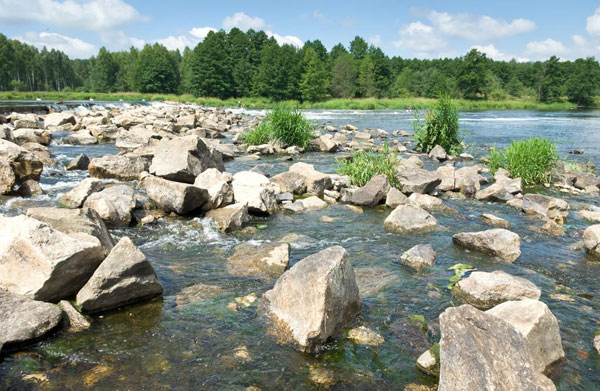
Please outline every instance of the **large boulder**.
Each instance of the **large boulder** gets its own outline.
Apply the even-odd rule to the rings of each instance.
[[[90,178],[86,178],[68,192],[66,193],[60,198],[59,203],[63,206],[70,208],[80,208],[84,203],[88,196],[94,193],[102,191],[104,188],[104,183],[98,179]]]
[[[225,172],[223,173],[214,168],[209,168],[195,178],[194,185],[195,186],[206,190],[208,194],[208,200],[204,205],[203,210],[210,210],[231,204],[234,199],[234,194],[233,189],[230,183],[232,180],[232,174]]]
[[[436,257],[436,253],[433,248],[430,244],[420,244],[413,247],[402,254],[399,260],[401,263],[409,267],[418,271],[433,266],[435,262]]]
[[[235,247],[234,254],[228,259],[228,270],[230,274],[238,276],[251,276],[261,278],[266,278],[270,276],[278,277],[283,273],[289,262],[290,247],[289,243],[279,242],[272,242],[270,243],[263,243],[257,246],[250,243],[243,243]]]
[[[98,240],[103,248],[105,255],[109,253],[114,244],[112,238],[100,216],[93,210],[87,208],[77,209],[70,209],[51,207],[36,207],[27,210],[26,215],[49,225],[55,230],[62,232],[76,238],[84,240],[89,239],[88,235]]]
[[[387,230],[400,233],[423,232],[434,230],[438,224],[437,220],[429,213],[416,205],[407,204],[396,207],[384,221],[384,226]]]
[[[452,294],[459,300],[464,303],[472,305],[480,309],[488,309],[507,301],[514,301],[528,298],[536,300],[540,298],[541,294],[541,290],[534,284],[528,280],[521,277],[513,276],[502,271],[486,272],[475,271],[465,278],[456,283],[452,290]]]
[[[141,173],[148,170],[148,161],[144,158],[136,158],[118,155],[107,155],[102,157],[91,159],[88,168],[90,175],[97,178],[105,178],[129,181],[137,179]]]
[[[46,129],[63,125],[69,124],[76,125],[76,119],[72,112],[65,111],[63,112],[57,112],[48,114],[44,119],[44,126]]]
[[[132,216],[131,213],[136,204],[133,190],[130,186],[124,185],[110,186],[99,192],[93,193],[89,195],[84,203],[85,207],[92,209],[102,218],[108,227],[125,227],[130,225]]]
[[[36,300],[49,301],[57,301],[70,296],[83,286],[104,257],[104,251],[99,241],[82,240],[53,229],[47,224],[32,218],[22,215],[14,217],[8,217],[0,216],[0,289],[4,289],[12,293],[24,295]]]
[[[441,191],[453,191],[455,188],[455,176],[456,168],[452,164],[447,164],[437,168],[435,172],[440,180],[440,184],[438,184],[437,189]]]
[[[130,150],[144,146],[150,145],[153,140],[157,141],[162,137],[152,130],[142,126],[138,127],[133,127],[128,130],[120,129],[117,135],[115,145],[117,148]]]
[[[396,169],[395,176],[397,179],[399,184],[399,188],[404,194],[417,193],[427,194],[434,191],[441,182],[437,173],[418,168],[405,168],[404,167]]]
[[[123,237],[113,248],[111,252],[95,271],[89,280],[77,294],[76,301],[79,307],[85,312],[92,313],[111,309],[135,302],[151,298],[162,294],[163,290],[153,268],[144,255],[132,242],[128,237]]]
[[[9,162],[5,158],[0,158],[0,195],[7,194],[12,191],[17,179]]]
[[[173,211],[181,216],[202,208],[209,199],[209,194],[207,190],[190,184],[177,182],[158,177],[151,175],[145,175],[142,180],[142,185],[145,189],[148,196],[157,204],[159,208],[168,213]]]
[[[3,159],[9,163],[17,181],[24,181],[30,179],[39,181],[43,168],[43,163],[36,155],[17,145],[9,141],[0,139],[0,159]]]
[[[438,145],[437,145],[429,152],[428,157],[435,161],[440,162],[442,162],[448,159],[448,155],[446,151],[442,146]]]
[[[585,229],[583,234],[584,246],[587,252],[597,257],[600,257],[600,224],[596,224],[589,226]]]
[[[409,198],[397,189],[395,188],[390,188],[386,196],[386,206],[388,206],[392,208],[396,208],[397,206],[409,203],[408,199]]]
[[[520,238],[518,234],[502,228],[497,228],[478,232],[464,232],[453,235],[453,242],[458,245],[463,247],[490,255],[503,262],[511,263],[521,255],[520,246]]]
[[[475,199],[490,201],[505,202],[513,198],[514,196],[522,191],[521,182],[521,178],[512,179],[505,176],[501,175],[496,177],[496,182],[484,189],[477,191],[475,195]]]
[[[271,181],[279,186],[282,193],[288,192],[294,194],[300,195],[307,192],[306,177],[296,172],[283,172],[272,177]]]
[[[289,169],[289,172],[297,173],[304,177],[307,188],[307,192],[318,196],[322,196],[324,190],[329,190],[332,188],[333,184],[331,177],[327,175],[315,170],[313,165],[301,162],[293,164]]]
[[[440,344],[440,374],[438,391],[556,391],[555,386],[550,380],[535,370],[532,357],[523,336],[511,325],[496,317],[468,305],[447,308],[440,316],[441,339]]]
[[[62,310],[56,305],[39,301],[32,300],[24,296],[13,294],[0,290],[0,356],[3,350],[7,350],[18,347],[28,342],[41,338],[54,330],[60,325],[63,316]]]
[[[522,209],[525,213],[537,215],[547,219],[553,220],[557,223],[562,224],[568,215],[570,207],[568,203],[564,200],[540,194],[527,194],[523,196]]]
[[[19,128],[12,132],[13,137],[20,143],[25,143],[29,142],[38,143],[44,145],[49,145],[51,140],[52,135],[49,131],[41,129]]]
[[[151,173],[169,180],[187,183],[194,183],[196,177],[208,168],[215,168],[222,172],[225,171],[220,153],[215,150],[211,152],[208,146],[197,136],[186,136],[169,139],[164,139],[159,142],[155,149],[154,156],[150,169]]]
[[[307,257],[298,262],[278,279],[273,289],[264,294],[266,309],[272,314],[285,337],[302,351],[311,352],[318,351],[323,343],[343,330],[350,321],[359,313],[362,306],[353,269],[345,249],[339,246],[334,246]]]
[[[271,214],[277,212],[277,201],[276,194],[280,193],[279,187],[275,184],[270,182],[266,176],[250,171],[242,171],[234,174],[232,183],[234,194],[235,203],[247,203],[249,212],[261,214]]]
[[[389,182],[387,176],[382,174],[372,177],[366,185],[358,189],[353,192],[350,201],[354,204],[364,206],[375,206],[382,202],[385,198],[390,188]]]
[[[472,197],[479,191],[481,187],[481,183],[486,180],[479,174],[480,167],[476,166],[465,166],[460,168],[455,171],[455,188],[468,197]]]
[[[540,301],[531,299],[525,299],[518,301],[510,301],[499,304],[486,312],[499,318],[515,327],[526,339],[533,361],[534,369],[538,372],[543,373],[553,363],[565,357],[561,342],[560,331],[557,319],[551,312],[546,304]]]
[[[211,218],[215,223],[220,231],[225,232],[230,232],[240,228],[249,220],[248,211],[248,206],[244,203],[238,203],[219,208],[210,210],[206,213],[206,217]]]

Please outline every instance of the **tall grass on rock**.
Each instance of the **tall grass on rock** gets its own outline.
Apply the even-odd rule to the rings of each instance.
[[[499,150],[495,147],[492,148],[488,157],[490,170],[493,175],[499,168],[503,168],[507,170],[513,178],[521,177],[523,185],[529,186],[538,184],[549,181],[553,170],[556,166],[558,161],[558,155],[556,147],[550,140],[539,137],[533,137],[525,140],[514,141],[503,151]]]
[[[355,153],[352,157],[344,159],[337,159],[337,173],[341,175],[348,175],[352,184],[360,187],[366,185],[372,177],[382,174],[386,175],[391,185],[397,188],[397,181],[394,175],[396,164],[396,154],[390,151],[387,142],[382,152],[374,151],[360,151]]]
[[[277,141],[284,145],[291,146],[293,145],[305,148],[313,136],[314,125],[297,109],[280,106],[272,111],[268,112],[264,120],[257,126],[250,131],[244,134],[244,142],[249,145],[254,145],[265,144],[272,140]]]
[[[413,125],[416,144],[415,150],[422,152],[428,153],[438,144],[448,152],[456,155],[461,153],[463,148],[459,136],[459,116],[458,111],[448,94],[441,94],[435,107],[425,114],[425,123],[421,123],[416,117]]]

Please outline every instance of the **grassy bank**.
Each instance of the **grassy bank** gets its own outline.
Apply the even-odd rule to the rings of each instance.
[[[213,107],[237,107],[238,99],[199,98],[191,95],[153,94],[129,93],[91,93],[69,92],[10,92],[0,92],[0,100],[33,100],[37,99],[48,100],[86,100],[93,99],[97,101],[116,101],[120,100],[139,101],[171,101],[185,103],[191,103]],[[399,98],[395,99],[387,98],[378,99],[374,98],[356,99],[331,99],[326,101],[313,103],[307,102],[300,103],[296,101],[274,102],[266,98],[253,97],[239,99],[245,108],[272,108],[281,103],[305,109],[320,109],[379,110],[387,109],[402,110],[407,109],[410,105],[415,110],[431,109],[435,104],[437,99],[419,98]],[[456,107],[462,111],[497,110],[569,110],[577,108],[574,104],[565,101],[560,103],[546,104],[538,103],[532,98],[524,98],[511,100],[491,101],[474,101],[459,99],[454,100]]]

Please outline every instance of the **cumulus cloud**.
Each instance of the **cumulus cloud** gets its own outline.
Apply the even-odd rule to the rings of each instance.
[[[392,43],[397,49],[407,49],[415,51],[419,57],[429,57],[433,51],[438,51],[446,47],[446,43],[442,38],[437,35],[432,26],[426,25],[419,21],[404,26],[400,31],[400,39]]]
[[[178,50],[183,51],[185,47],[194,48],[199,42],[203,41],[210,31],[218,31],[214,28],[210,27],[196,27],[187,32],[184,34],[176,36],[170,36],[162,39],[158,39],[154,41],[164,45],[167,49],[172,50]]]
[[[586,18],[586,31],[591,35],[600,35],[600,8],[597,8],[594,14]]]
[[[495,60],[500,61],[509,61],[514,59],[518,62],[528,62],[529,60],[528,58],[515,56],[510,54],[503,53],[503,52],[496,48],[494,44],[484,45],[486,46],[475,45],[470,49],[476,49],[481,52],[486,54],[489,57]]]
[[[250,29],[258,30],[265,29],[266,25],[263,19],[259,17],[251,17],[242,12],[238,12],[233,15],[225,17],[222,22],[222,26],[224,30],[228,31],[235,27],[236,27],[243,31]]]
[[[14,23],[29,22],[55,26],[75,28],[96,31],[113,30],[133,22],[146,21],[146,17],[142,16],[136,9],[122,0],[89,0],[78,2],[71,0],[60,1],[56,0],[0,0],[0,21],[4,23]]]
[[[371,44],[377,47],[381,46],[382,44],[382,39],[381,35],[378,34],[374,36],[369,38],[368,41]]]
[[[28,32],[22,37],[17,37],[16,39],[34,46],[40,49],[44,47],[50,49],[54,49],[62,51],[70,57],[75,58],[87,58],[96,54],[97,50],[96,46],[90,43],[74,38],[56,33],[43,32],[39,33],[33,32]]]
[[[526,51],[533,56],[540,59],[545,59],[555,55],[559,57],[564,56],[568,51],[566,47],[560,42],[549,38],[543,41],[537,41],[529,42],[526,46]]]
[[[100,40],[111,50],[122,50],[127,49],[133,46],[137,48],[140,48],[144,46],[146,42],[145,40],[129,36],[122,31],[105,31],[100,34]]]
[[[291,35],[287,35],[283,36],[276,33],[274,33],[270,31],[266,31],[264,32],[268,35],[266,36],[272,37],[281,45],[285,44],[289,44],[298,47],[302,47],[304,44],[302,40],[296,36]]]
[[[514,19],[510,23],[502,20],[497,20],[489,16],[481,16],[473,18],[468,14],[451,14],[444,12],[431,11],[427,16],[435,28],[445,35],[460,37],[477,41],[494,39],[518,34],[534,30],[536,26],[535,22],[522,18]]]

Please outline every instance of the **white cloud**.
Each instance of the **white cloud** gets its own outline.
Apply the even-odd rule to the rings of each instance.
[[[530,42],[526,45],[526,49],[527,53],[539,59],[544,59],[548,58],[552,56],[556,56],[560,57],[565,55],[568,51],[566,47],[560,42],[549,38],[543,41],[536,41]]]
[[[112,30],[133,22],[146,21],[146,17],[142,16],[136,9],[122,0],[93,0],[79,1],[67,0],[63,1],[55,0],[34,0],[28,1],[20,0],[0,0],[0,21],[7,23],[14,23],[27,22],[97,31]]]
[[[596,9],[594,14],[586,18],[586,31],[591,35],[600,35],[600,8]]]
[[[228,31],[235,27],[236,27],[243,31],[247,31],[249,29],[260,30],[266,28],[266,25],[263,19],[259,17],[251,17],[242,12],[238,12],[233,15],[225,17],[222,22],[222,26],[224,30]]]
[[[196,27],[187,32],[184,34],[176,36],[170,36],[166,38],[156,40],[153,42],[157,42],[163,45],[170,50],[178,50],[183,51],[185,47],[194,48],[199,42],[203,41],[210,31],[218,31],[214,28],[210,27]]]
[[[504,53],[497,49],[494,44],[490,44],[485,46],[475,45],[470,49],[476,49],[481,52],[486,54],[489,57],[495,60],[500,61],[509,61],[514,59],[518,62],[527,62],[530,60],[527,58],[514,56],[514,55]]]
[[[377,47],[381,46],[382,44],[382,39],[381,35],[378,34],[374,36],[369,38],[368,41],[371,44]]]
[[[324,14],[321,12],[317,10],[314,10],[312,14],[312,18],[319,21],[326,22],[328,21]]]
[[[286,44],[290,44],[297,47],[302,47],[304,44],[302,40],[296,36],[291,35],[287,35],[283,36],[276,33],[274,33],[270,31],[266,31],[264,32],[268,35],[266,36],[272,37],[281,45]]]
[[[128,49],[132,46],[139,48],[143,47],[147,41],[126,35],[123,31],[105,31],[100,33],[100,39],[106,47],[110,50],[123,50]]]
[[[446,43],[442,38],[437,35],[432,26],[423,24],[419,21],[404,26],[400,31],[400,40],[394,41],[393,44],[397,49],[407,49],[415,51],[419,57],[430,57],[432,53],[430,52],[438,51],[446,47]]]
[[[27,32],[24,37],[17,37],[15,38],[21,41],[30,44],[40,49],[44,47],[50,49],[54,49],[62,51],[70,57],[75,58],[87,58],[96,54],[97,50],[96,46],[90,43],[74,38],[56,33],[43,32],[39,33],[31,32]]]
[[[518,34],[530,31],[536,28],[536,24],[529,20],[520,18],[512,20],[510,23],[487,16],[480,16],[476,18],[472,18],[469,14],[451,14],[444,12],[431,11],[427,16],[435,28],[445,35],[451,36],[455,36],[477,41],[494,39]]]

